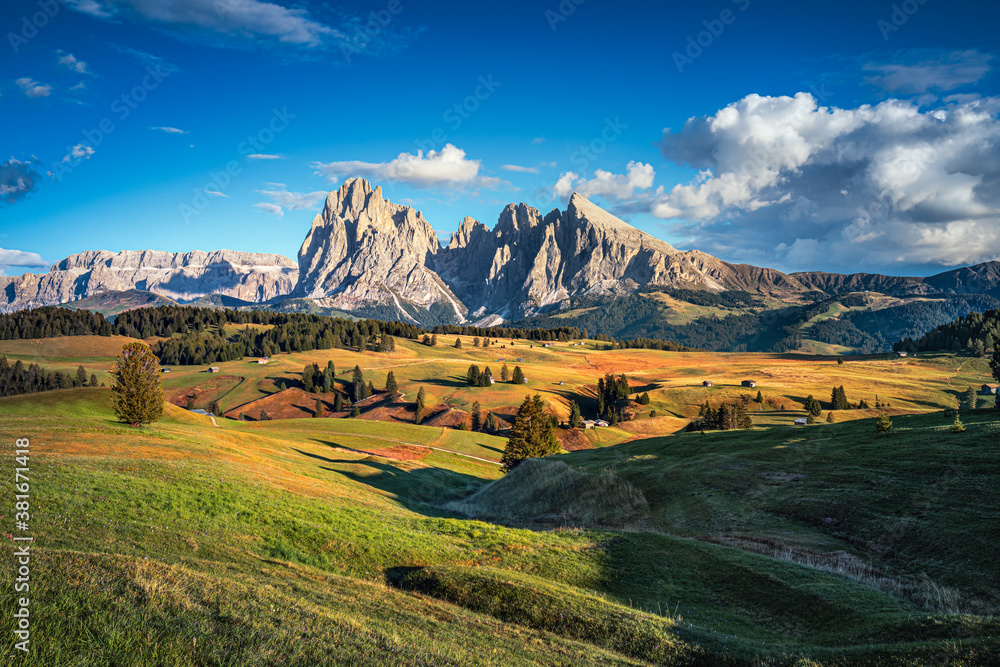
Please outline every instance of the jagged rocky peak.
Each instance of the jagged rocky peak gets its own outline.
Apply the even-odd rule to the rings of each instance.
[[[465,308],[429,265],[441,248],[433,227],[415,208],[391,203],[385,199],[380,187],[373,188],[366,179],[352,178],[328,196],[324,210],[316,216],[298,254],[300,278],[296,293],[316,300],[322,305],[349,310],[375,305],[391,305],[406,318],[413,319],[411,311],[426,309],[441,301],[461,321]]]

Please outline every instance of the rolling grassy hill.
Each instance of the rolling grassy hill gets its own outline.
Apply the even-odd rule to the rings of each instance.
[[[939,414],[898,419],[899,432],[886,438],[863,437],[871,422],[647,440],[556,458],[588,478],[604,468],[645,498],[649,514],[616,531],[583,525],[538,530],[462,518],[447,505],[485,494],[500,471],[491,463],[436,450],[418,460],[399,461],[358,451],[364,439],[437,446],[442,429],[354,421],[314,419],[262,422],[211,421],[170,405],[158,423],[136,430],[113,421],[108,390],[99,387],[0,399],[0,436],[31,439],[34,653],[11,664],[39,665],[600,664],[947,664],[988,665],[1000,649],[1000,622],[991,616],[936,610],[883,586],[717,542],[757,532],[816,553],[837,547],[859,554],[856,538],[888,516],[907,529],[892,533],[888,576],[910,576],[903,562],[926,572],[935,585],[955,588],[963,605],[976,597],[975,577],[985,591],[996,574],[982,528],[995,523],[996,423],[984,412],[968,417],[966,434],[943,433]],[[906,456],[906,462],[889,482],[875,464]],[[458,432],[470,451],[487,451],[494,441]],[[0,598],[11,599],[13,581],[3,578]],[[945,479],[928,488],[928,472],[935,467]],[[11,615],[4,615],[0,630],[10,633]],[[809,452],[789,462],[786,450]],[[5,543],[0,556],[9,562],[11,547]],[[809,448],[791,449],[799,437]]]

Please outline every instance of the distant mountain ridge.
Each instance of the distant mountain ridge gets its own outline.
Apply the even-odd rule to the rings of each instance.
[[[394,318],[425,324],[452,323],[495,324],[558,312],[580,297],[607,298],[631,294],[646,288],[676,288],[713,291],[740,290],[800,304],[851,292],[871,291],[900,296],[940,293],[1000,295],[1000,262],[993,261],[925,277],[901,277],[867,273],[843,274],[820,272],[785,273],[769,268],[730,263],[698,250],[681,251],[615,217],[578,194],[572,195],[565,210],[555,209],[546,214],[522,203],[506,205],[493,228],[466,216],[445,246],[440,243],[432,226],[417,209],[387,201],[380,187],[354,177],[329,194],[322,212],[316,215],[294,262],[280,255],[228,251],[173,253],[158,251],[92,251],[75,254],[53,265],[49,273],[0,278],[0,311],[71,302],[107,291],[144,290],[179,301],[218,305],[247,303],[257,307],[294,299],[296,310],[310,309],[352,313],[367,317]]]

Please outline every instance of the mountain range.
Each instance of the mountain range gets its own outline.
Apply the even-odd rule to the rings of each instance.
[[[430,222],[416,209],[386,201],[382,189],[356,177],[329,194],[322,212],[316,215],[298,253],[297,263],[281,255],[228,251],[173,253],[158,251],[89,251],[73,255],[53,265],[48,273],[0,278],[0,311],[67,303],[110,291],[139,290],[152,292],[185,303],[213,295],[241,302],[278,306],[286,300],[364,316],[391,317],[425,324],[448,323],[497,324],[560,311],[581,297],[614,298],[650,288],[675,288],[716,292],[739,290],[793,303],[805,303],[843,293],[868,291],[900,296],[943,293],[1000,295],[1000,262],[993,261],[925,277],[899,277],[876,274],[788,273],[750,265],[729,263],[698,250],[682,251],[630,225],[575,193],[564,210],[554,209],[546,214],[524,204],[507,204],[493,229],[467,216],[445,246],[440,243]]]

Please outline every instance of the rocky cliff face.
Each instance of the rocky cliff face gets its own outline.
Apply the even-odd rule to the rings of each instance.
[[[292,292],[299,274],[296,265],[288,258],[278,255],[227,251],[176,253],[146,250],[114,253],[107,251],[90,251],[70,256],[54,265],[48,273],[0,278],[0,310],[7,311],[69,302],[92,296],[101,292],[134,289],[150,291],[181,301],[188,301],[210,294],[219,294],[253,302],[261,302]]]
[[[440,303],[450,310],[456,320],[462,321],[466,308],[432,268],[434,258],[441,248],[431,224],[416,209],[394,204],[384,199],[380,187],[373,188],[365,179],[352,179],[328,196],[323,212],[316,216],[298,254],[300,280],[295,292],[297,296],[310,298],[321,305],[350,311],[373,305],[392,306],[405,318],[413,320],[420,310],[427,310]]]
[[[699,251],[682,252],[613,216],[578,194],[573,194],[565,211],[554,210],[543,217],[537,210],[523,204],[506,206],[493,230],[467,217],[445,250],[435,259],[438,272],[468,307],[473,317],[485,322],[518,319],[565,303],[571,296],[623,294],[645,286],[669,286],[711,290],[744,289],[755,291],[802,291],[802,286],[795,280],[777,271],[727,263]]]

